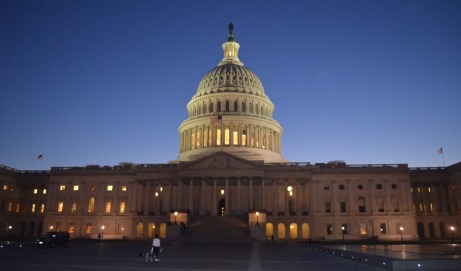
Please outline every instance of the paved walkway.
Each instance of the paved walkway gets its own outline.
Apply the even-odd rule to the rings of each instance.
[[[310,247],[304,242],[287,241],[263,242],[220,242],[216,239],[213,243],[205,242],[182,242],[178,240],[162,240],[162,245],[165,249],[161,256],[161,262],[147,263],[137,258],[137,253],[149,251],[151,240],[137,241],[104,241],[100,243],[93,241],[74,240],[69,247],[43,248],[39,249],[31,244],[24,244],[14,243],[0,247],[0,270],[49,271],[68,270],[66,271],[93,270],[173,270],[179,271],[214,270],[225,270],[229,271],[248,270],[260,271],[265,270],[316,270],[327,271],[340,270],[344,271],[373,270],[461,270],[461,245],[439,244],[411,245],[318,245]]]
[[[423,244],[419,245],[413,244],[377,245],[348,245],[320,245],[311,247],[312,250],[359,262],[365,262],[368,264],[394,270],[461,270],[461,245],[457,244]]]

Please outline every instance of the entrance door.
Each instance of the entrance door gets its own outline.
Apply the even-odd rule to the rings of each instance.
[[[224,216],[225,208],[225,199],[220,199],[218,205],[218,215],[220,216]]]

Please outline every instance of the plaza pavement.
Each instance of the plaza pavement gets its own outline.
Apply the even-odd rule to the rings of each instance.
[[[64,270],[68,271],[87,270],[175,270],[179,271],[212,270],[320,270],[324,271],[335,270],[421,270],[461,270],[459,263],[461,255],[461,246],[452,244],[406,245],[354,245],[346,244],[334,245],[316,244],[310,247],[306,242],[286,241],[265,242],[251,241],[221,242],[217,240],[210,242],[185,242],[181,240],[167,240],[161,240],[164,249],[159,262],[147,263],[137,258],[137,253],[149,251],[151,240],[123,241],[107,241],[97,242],[93,240],[73,240],[69,247],[43,248],[37,248],[31,243],[1,243],[0,254],[0,270],[49,271]]]

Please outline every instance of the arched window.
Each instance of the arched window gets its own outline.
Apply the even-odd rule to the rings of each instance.
[[[242,135],[241,144],[242,146],[246,146],[247,144],[247,135],[246,130],[242,130]]]
[[[94,212],[95,200],[95,198],[94,197],[90,197],[88,207],[88,212],[90,213]]]
[[[224,132],[225,132],[224,135],[224,143],[225,145],[229,145],[230,143],[230,133],[229,128],[226,128]]]
[[[230,111],[230,105],[229,101],[226,101],[226,105],[225,103],[226,106],[225,111]]]
[[[210,113],[214,112],[214,105],[212,101],[209,105],[209,113]]]
[[[241,112],[246,112],[246,109],[245,102],[242,102],[241,107]]]
[[[221,112],[221,101],[218,101],[217,107],[217,111],[220,112]]]
[[[238,102],[236,101],[234,101],[234,112],[237,112],[238,110]]]
[[[221,129],[219,128],[217,129],[216,138],[216,145],[219,146],[221,145]]]

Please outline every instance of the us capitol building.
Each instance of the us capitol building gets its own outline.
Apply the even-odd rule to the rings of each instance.
[[[282,127],[273,117],[274,105],[267,95],[259,78],[241,62],[238,55],[240,46],[234,38],[232,24],[230,24],[228,37],[222,46],[225,55],[219,64],[203,77],[195,94],[187,105],[188,118],[179,125],[179,155],[176,161],[163,164],[138,164],[124,163],[111,167],[91,165],[83,167],[53,167],[48,171],[29,171],[0,166],[0,236],[17,236],[34,237],[50,230],[68,231],[73,238],[94,238],[100,232],[104,238],[147,239],[158,233],[162,238],[172,237],[185,238],[208,234],[229,239],[236,231],[257,239],[290,240],[349,240],[368,239],[391,240],[446,239],[461,238],[461,163],[445,167],[423,168],[409,168],[407,164],[351,165],[341,161],[314,164],[289,162],[282,157]]]

